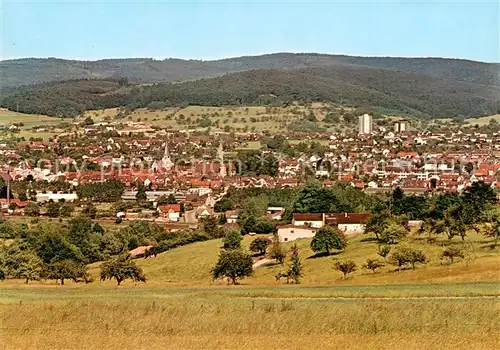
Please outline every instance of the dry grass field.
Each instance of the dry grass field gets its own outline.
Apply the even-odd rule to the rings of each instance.
[[[425,349],[495,349],[500,341],[500,258],[497,250],[491,250],[483,237],[471,234],[465,242],[455,241],[469,252],[467,258],[452,265],[441,265],[439,241],[431,246],[416,237],[405,243],[425,250],[430,260],[428,265],[397,273],[391,265],[374,274],[361,269],[344,281],[333,268],[335,259],[354,259],[359,266],[367,257],[376,258],[376,244],[362,235],[351,237],[346,251],[338,255],[313,259],[306,239],[299,242],[301,259],[304,266],[304,276],[301,286],[275,282],[274,275],[282,266],[263,266],[237,286],[228,286],[224,281],[213,282],[210,277],[210,269],[216,261],[221,242],[217,240],[196,243],[163,253],[155,258],[137,260],[148,277],[147,284],[128,282],[117,288],[116,283],[96,281],[88,285],[68,283],[63,286],[50,282],[32,282],[28,285],[16,280],[0,281],[0,335],[4,349],[89,349],[102,348],[167,349],[254,349],[258,348],[281,349]],[[99,268],[97,264],[91,267],[91,274],[97,277]],[[248,246],[252,238],[245,236],[244,245]]]
[[[331,348],[360,349],[420,349],[424,348],[455,349],[494,349],[499,342],[500,318],[498,299],[465,297],[460,299],[432,299],[420,298],[377,300],[369,299],[341,299],[328,296],[338,294],[337,287],[314,288],[287,286],[276,288],[220,287],[199,289],[195,288],[161,288],[137,287],[130,284],[120,288],[108,286],[10,286],[0,289],[0,315],[2,323],[0,334],[5,349],[68,348],[88,349],[103,348],[172,349],[265,348],[276,349]],[[370,287],[341,287],[342,293],[356,295]],[[446,292],[446,286],[424,285],[421,291],[434,288]],[[462,288],[479,291],[484,287],[467,283]],[[372,290],[374,296],[385,294],[383,288]],[[292,297],[297,291],[303,297]],[[265,299],[259,295],[270,293]],[[319,293],[325,297],[314,298]],[[415,284],[414,289],[419,290],[420,286]]]

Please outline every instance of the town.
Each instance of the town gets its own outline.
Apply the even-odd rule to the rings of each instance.
[[[500,343],[500,61],[498,46],[499,2],[318,1],[5,1],[0,6],[0,340],[1,349],[239,349],[494,350]]]
[[[0,154],[3,160],[2,175],[4,185],[10,188],[3,191],[2,206],[4,215],[30,215],[30,210],[46,215],[48,205],[53,202],[80,205],[91,203],[96,209],[98,217],[110,219],[155,221],[173,229],[195,227],[199,218],[215,215],[214,206],[230,191],[250,188],[273,189],[297,188],[311,180],[319,181],[325,187],[347,185],[373,196],[388,194],[398,187],[406,194],[429,196],[447,192],[461,193],[474,182],[483,182],[498,192],[500,185],[500,127],[495,121],[481,128],[452,126],[445,124],[433,131],[413,129],[408,120],[373,119],[371,115],[365,114],[358,117],[358,131],[336,133],[290,132],[268,134],[264,132],[229,132],[186,130],[172,132],[148,125],[140,127],[131,123],[137,132],[119,133],[122,123],[118,121],[97,123],[89,125],[76,122],[69,130],[48,141],[13,141],[0,144]],[[118,192],[108,193],[89,191],[93,184],[118,183]],[[126,202],[129,210],[100,210],[100,203]],[[150,206],[143,208],[133,206],[139,195],[144,195]],[[236,222],[236,211],[231,213],[228,223]],[[169,198],[173,198],[172,203],[163,203]]]

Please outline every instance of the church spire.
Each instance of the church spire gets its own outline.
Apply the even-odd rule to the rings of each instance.
[[[168,138],[165,142],[165,146],[164,153],[162,160],[162,165],[164,169],[169,170],[172,168],[173,164],[173,163],[170,157],[168,146]]]

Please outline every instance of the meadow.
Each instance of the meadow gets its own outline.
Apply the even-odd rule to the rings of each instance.
[[[278,132],[286,129],[287,125],[291,125],[303,118],[302,113],[312,112],[320,122],[324,119],[328,105],[321,103],[312,103],[309,107],[298,105],[287,107],[275,107],[253,106],[231,107],[191,106],[183,108],[166,108],[155,110],[144,108],[139,108],[120,118],[116,118],[120,110],[115,108],[87,111],[80,119],[90,116],[95,122],[117,120],[141,122],[172,130],[205,130],[208,128],[195,122],[206,117],[211,121],[211,130],[223,130],[227,126],[236,131],[243,131],[246,127],[247,131],[265,132]],[[336,128],[343,126],[341,125],[326,125],[322,126],[332,131]],[[351,110],[349,107],[344,109]]]
[[[426,282],[441,283],[470,282],[500,282],[500,256],[497,249],[491,249],[491,241],[472,231],[463,243],[458,237],[452,240],[452,244],[458,246],[466,252],[464,260],[449,264],[440,258],[444,243],[448,243],[446,237],[440,237],[431,244],[427,243],[427,236],[411,235],[403,245],[421,249],[426,253],[429,262],[425,265],[418,265],[415,270],[407,269],[397,273],[397,267],[387,264],[375,273],[361,268],[368,258],[384,260],[377,255],[378,244],[368,235],[361,234],[349,237],[347,249],[342,253],[324,257],[316,257],[309,247],[310,239],[296,240],[299,249],[304,275],[300,285],[359,285],[406,284]],[[224,281],[212,282],[209,270],[215,265],[222,243],[219,239],[192,244],[165,252],[154,258],[137,260],[149,278],[148,284],[183,286],[210,286],[215,284],[224,285]],[[254,276],[241,281],[242,285],[251,286],[277,286],[275,275],[285,268],[277,263],[259,267],[254,271]],[[359,267],[348,279],[342,279],[342,274],[334,269],[335,262],[341,260],[353,260]],[[243,245],[246,249],[255,237],[245,236]],[[97,275],[98,267],[93,265],[89,271]],[[291,246],[290,242],[283,246],[288,250]]]
[[[12,286],[0,289],[1,338],[6,349],[31,348],[68,348],[91,349],[98,348],[181,349],[194,348],[203,349],[230,348],[253,349],[263,347],[274,349],[332,348],[373,349],[403,348],[407,349],[436,348],[448,349],[467,348],[494,349],[499,342],[500,318],[498,299],[466,297],[459,299],[415,298],[401,299],[344,299],[333,297],[341,291],[345,295],[356,295],[372,287],[307,287],[281,286],[277,288],[220,287],[199,289],[195,288],[152,288],[129,285],[123,288],[107,286]],[[422,291],[436,288],[445,293],[446,286],[423,286]],[[383,286],[370,290],[376,295],[386,295]],[[474,290],[479,286],[471,284],[460,287]],[[291,297],[297,290],[303,297]],[[261,297],[268,291],[273,296]]]
[[[59,130],[36,132],[32,130],[33,127],[38,126],[52,126],[56,127],[61,124],[62,120],[61,119],[42,115],[29,114],[19,113],[2,108],[0,108],[0,125],[9,126],[15,123],[23,123],[24,125],[19,127],[19,133],[7,133],[19,137],[23,137],[27,140],[32,137],[35,138],[41,138],[45,141],[54,136],[62,130]]]
[[[471,233],[464,243],[457,239],[454,243],[468,249],[467,259],[449,265],[439,260],[440,240],[430,245],[416,235],[405,243],[425,250],[430,260],[426,266],[396,272],[394,266],[387,266],[377,273],[360,269],[345,280],[332,266],[337,259],[354,259],[359,266],[367,258],[375,258],[377,244],[364,235],[351,236],[346,251],[337,255],[315,258],[308,247],[309,240],[300,240],[298,244],[305,274],[299,286],[274,280],[274,274],[284,268],[280,265],[258,267],[253,277],[242,280],[240,285],[230,286],[224,281],[211,281],[210,270],[217,258],[222,242],[217,240],[196,243],[171,250],[152,258],[136,260],[148,277],[147,283],[124,282],[119,288],[113,281],[98,282],[99,263],[90,266],[90,272],[97,280],[89,284],[67,283],[63,286],[50,282],[32,282],[28,284],[15,280],[0,281],[0,335],[5,349],[64,348],[92,349],[96,348],[177,349],[252,349],[259,348],[282,349],[327,348],[362,349],[420,349],[424,348],[455,349],[495,349],[500,341],[500,258],[497,251],[489,248],[489,242],[479,235]],[[246,248],[252,239],[246,236],[243,244]]]
[[[486,117],[472,118],[466,119],[466,122],[470,125],[475,125],[482,126],[487,125],[489,124],[491,120],[496,120],[499,124],[500,122],[500,114],[495,114],[497,115],[485,116]]]

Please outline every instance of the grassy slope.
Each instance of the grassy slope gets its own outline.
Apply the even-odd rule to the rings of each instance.
[[[366,236],[360,235],[350,238],[348,247],[345,252],[329,257],[311,258],[313,254],[309,247],[309,240],[305,239],[298,241],[304,270],[302,285],[348,284],[388,284],[434,282],[500,281],[498,270],[500,266],[500,257],[497,252],[485,247],[487,244],[483,237],[470,232],[470,237],[463,243],[455,237],[454,244],[461,246],[467,251],[467,258],[460,262],[450,265],[442,264],[439,256],[443,248],[436,244],[426,244],[416,238],[405,244],[422,249],[427,253],[430,263],[424,266],[419,266],[415,271],[409,270],[398,273],[390,264],[375,274],[370,271],[361,269],[361,265],[369,258],[377,258],[377,244],[372,241],[366,241]],[[183,247],[161,254],[157,258],[149,259],[142,259],[138,261],[150,279],[150,283],[163,283],[168,282],[176,284],[202,286],[211,284],[210,275],[210,269],[215,263],[217,259],[218,249],[221,245],[221,241],[216,240],[207,242],[203,242]],[[241,282],[245,285],[276,285],[275,274],[284,268],[278,265],[259,267],[255,272],[255,276]],[[353,279],[341,280],[341,273],[334,270],[333,266],[336,260],[354,260],[360,268],[353,275]],[[244,244],[248,246],[253,237],[245,237]]]
[[[493,119],[500,123],[500,114],[496,114],[496,115],[487,116],[478,118],[472,118],[466,119],[466,121],[467,123],[472,125],[476,125],[476,124],[480,126],[486,125]]]
[[[24,284],[19,281],[0,282],[0,335],[6,348],[115,348],[180,349],[195,348],[204,349],[227,348],[253,349],[262,347],[274,349],[307,348],[385,349],[403,348],[408,349],[434,348],[445,349],[494,349],[500,340],[500,313],[498,299],[478,298],[474,296],[499,294],[499,254],[484,249],[484,238],[471,234],[466,245],[471,257],[467,261],[448,266],[440,266],[438,255],[441,248],[416,242],[411,243],[426,250],[431,260],[430,264],[415,271],[389,272],[392,267],[380,273],[357,271],[354,277],[344,281],[332,268],[334,259],[354,259],[359,265],[368,257],[375,257],[376,243],[363,241],[364,235],[351,238],[347,251],[337,256],[312,259],[307,240],[299,241],[305,276],[302,285],[287,285],[276,283],[273,276],[281,267],[260,267],[254,277],[244,280],[243,285],[230,287],[222,282],[211,283],[209,270],[216,260],[221,244],[220,240],[196,243],[163,253],[156,258],[137,260],[149,278],[146,284],[125,283],[119,288],[112,282],[97,282],[87,285]],[[460,299],[432,299],[458,295]],[[253,238],[245,236],[244,245],[248,246]],[[96,265],[91,268],[92,275],[99,273]],[[334,297],[349,297],[369,299],[338,299]],[[372,299],[377,297],[408,299]]]

